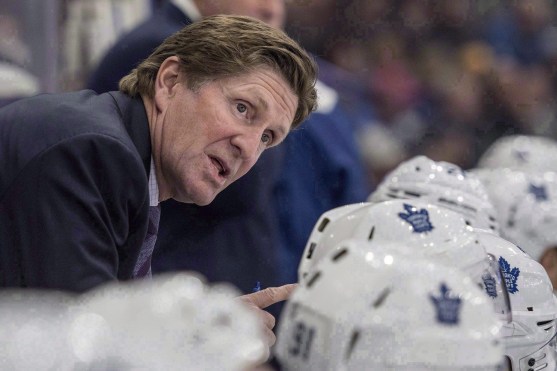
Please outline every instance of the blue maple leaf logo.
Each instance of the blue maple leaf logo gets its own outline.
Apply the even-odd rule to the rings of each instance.
[[[426,209],[422,209],[418,211],[415,207],[405,203],[403,206],[406,212],[407,213],[398,213],[399,217],[411,225],[414,233],[419,233],[428,232],[434,229],[434,228],[429,219],[429,214]]]
[[[457,325],[459,322],[459,317],[462,301],[458,296],[451,295],[450,290],[445,283],[440,283],[440,296],[434,296],[430,294],[429,297],[431,301],[434,305],[436,309],[436,318],[439,323],[450,325]]]
[[[496,298],[497,296],[496,283],[495,279],[491,276],[492,275],[488,273],[484,275],[483,274],[482,278],[485,288],[486,293],[487,293],[489,297]]]
[[[532,194],[535,198],[535,200],[539,202],[548,200],[548,197],[546,187],[543,185],[539,186],[533,185],[535,184],[530,184],[529,186],[528,193]]]
[[[520,274],[520,271],[518,267],[511,268],[510,264],[501,256],[499,259],[499,265],[503,274],[506,283],[507,289],[509,293],[513,294],[519,291],[518,286],[518,278]]]

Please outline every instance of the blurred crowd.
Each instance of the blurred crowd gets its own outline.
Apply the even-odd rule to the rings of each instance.
[[[437,160],[449,161],[466,168],[472,167],[486,148],[498,137],[511,134],[537,134],[555,138],[557,134],[555,115],[555,80],[554,69],[557,53],[557,29],[555,25],[555,3],[548,0],[496,1],[442,0],[404,0],[392,1],[339,0],[335,1],[293,1],[289,6],[288,31],[311,51],[353,74],[352,82],[342,81],[343,85],[352,84],[351,90],[361,92],[360,98],[374,109],[369,122],[357,123],[362,152],[372,176],[378,181],[390,169],[402,160],[417,154],[423,154]]]

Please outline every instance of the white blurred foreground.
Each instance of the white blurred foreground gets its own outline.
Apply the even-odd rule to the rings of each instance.
[[[208,369],[231,370],[244,370],[266,360],[268,350],[256,316],[238,301],[233,299],[240,293],[229,286],[208,286],[197,276],[188,274],[158,276],[151,281],[136,281],[128,283],[112,283],[80,296],[73,296],[63,293],[32,290],[11,290],[0,292],[0,370],[139,370]]]

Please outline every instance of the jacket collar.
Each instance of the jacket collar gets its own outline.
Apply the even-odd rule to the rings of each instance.
[[[109,93],[114,99],[122,117],[124,125],[142,160],[147,176],[150,174],[151,156],[151,142],[148,119],[144,104],[140,97],[132,98],[118,91],[114,91]]]

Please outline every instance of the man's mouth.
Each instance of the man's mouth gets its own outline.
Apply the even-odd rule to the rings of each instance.
[[[226,177],[229,173],[229,171],[224,161],[216,157],[212,157],[212,155],[210,158],[213,164],[217,169],[218,171],[218,175],[222,177]]]

